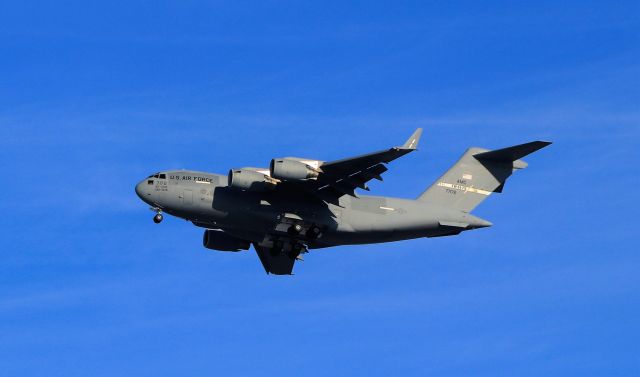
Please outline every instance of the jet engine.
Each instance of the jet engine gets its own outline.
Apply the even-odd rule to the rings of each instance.
[[[247,168],[240,169],[230,169],[228,176],[228,185],[231,187],[242,190],[260,192],[272,190],[277,185],[277,181],[260,171]]]
[[[294,181],[299,180],[313,179],[317,178],[320,172],[317,167],[319,166],[319,161],[308,161],[289,158],[281,158],[277,159],[272,159],[270,165],[270,176],[277,179]]]
[[[203,238],[203,246],[208,249],[223,251],[227,251],[236,252],[242,250],[248,250],[250,246],[250,242],[232,236],[220,230],[205,230]]]

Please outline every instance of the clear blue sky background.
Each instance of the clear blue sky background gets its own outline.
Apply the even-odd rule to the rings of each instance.
[[[0,376],[198,376],[307,375],[426,376],[640,376],[640,255],[637,249],[640,118],[640,5],[637,1],[415,2],[278,2],[130,1],[98,2],[78,1],[5,1],[0,4],[0,166],[3,172],[0,207]],[[292,155],[331,160],[400,144],[417,126],[425,129],[420,151],[393,163],[384,183],[374,184],[373,193],[414,198],[471,145],[493,148],[539,139],[555,141],[553,146],[527,158],[531,167],[513,176],[502,195],[493,196],[474,212],[494,222],[494,227],[444,239],[425,239],[382,245],[344,247],[311,252],[292,277],[266,276],[253,251],[235,254],[208,251],[201,247],[202,230],[174,217],[154,226],[151,213],[132,191],[136,182],[155,170],[185,168],[225,173],[229,167],[265,166],[272,157]]]

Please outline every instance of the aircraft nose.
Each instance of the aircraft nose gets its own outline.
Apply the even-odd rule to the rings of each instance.
[[[136,193],[140,199],[144,200],[145,189],[144,180],[143,180],[136,185],[135,190]]]

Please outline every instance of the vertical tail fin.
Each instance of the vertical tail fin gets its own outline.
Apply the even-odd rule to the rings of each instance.
[[[417,200],[432,202],[458,209],[465,212],[470,212],[493,192],[502,192],[506,179],[516,170],[527,167],[527,163],[519,159],[525,156],[547,146],[552,143],[543,141],[535,141],[528,143],[492,151],[475,147],[468,149],[456,164],[452,166],[449,170],[424,192],[420,196]]]

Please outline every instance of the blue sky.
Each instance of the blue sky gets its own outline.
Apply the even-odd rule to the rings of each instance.
[[[74,1],[6,2],[0,4],[0,161],[3,172],[0,231],[3,242],[0,267],[0,376],[250,376],[255,375],[624,376],[640,374],[640,303],[636,221],[640,126],[640,4],[634,1],[444,2],[294,2],[118,1],[98,3]],[[172,217],[154,226],[151,213],[132,191],[137,180],[160,169],[185,168],[225,173],[230,167],[265,166],[271,158],[289,155],[331,160],[400,144],[417,126],[425,129],[420,151],[393,163],[383,182],[372,185],[374,194],[414,198],[471,145],[496,148],[537,139],[554,141],[554,145],[528,158],[530,167],[511,178],[504,192],[483,203],[474,213],[495,223],[493,227],[450,238],[416,240],[384,245],[352,246],[311,252],[292,277],[266,277],[253,251],[235,254],[208,251],[201,247],[201,230]]]

